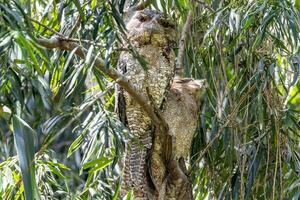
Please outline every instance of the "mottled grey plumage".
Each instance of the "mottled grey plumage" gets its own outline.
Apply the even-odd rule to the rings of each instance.
[[[132,45],[136,48],[137,51],[148,63],[146,72],[140,65],[138,61],[134,58],[130,52],[125,52],[121,53],[119,60],[118,68],[134,85],[143,95],[148,95],[154,105],[159,108],[163,101],[166,90],[173,76],[175,58],[170,46],[175,41],[175,33],[174,26],[166,20],[162,14],[156,11],[147,9],[140,11],[136,11],[126,25],[128,32],[127,36]],[[122,192],[125,193],[134,187],[134,194],[137,199],[148,199],[146,194],[148,189],[146,183],[146,155],[152,144],[152,129],[151,120],[144,111],[127,92],[119,89],[117,98],[118,104],[118,110],[120,118],[129,128],[134,138],[129,141],[125,161],[124,177],[122,187]]]
[[[166,119],[169,126],[169,134],[172,135],[175,140],[175,154],[177,158],[181,157],[185,158],[188,156],[190,149],[192,140],[197,127],[197,122],[199,118],[199,111],[200,103],[202,102],[206,86],[206,80],[195,80],[191,78],[183,78],[175,77],[170,91],[168,94],[166,104],[163,113],[163,117]]]
[[[175,77],[170,90],[167,95],[166,100],[162,114],[169,127],[169,134],[172,135],[173,151],[176,160],[179,162],[179,158],[183,161],[182,165],[184,166],[184,159],[188,156],[193,136],[196,131],[200,105],[203,98],[206,85],[205,80],[195,80],[191,78],[183,78]],[[187,192],[186,188],[189,187],[188,182],[183,182],[175,186],[170,180],[166,180],[168,173],[164,165],[163,155],[165,150],[163,144],[162,138],[156,136],[154,144],[151,161],[151,166],[152,180],[160,196],[164,195],[166,199],[185,199],[188,194],[183,192]],[[165,181],[168,181],[166,189],[161,189]]]

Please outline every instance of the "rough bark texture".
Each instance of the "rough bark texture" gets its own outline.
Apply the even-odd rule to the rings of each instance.
[[[165,129],[160,126],[153,126],[151,120],[148,115],[130,94],[120,88],[117,91],[117,108],[121,122],[127,125],[134,137],[128,142],[125,160],[125,166],[122,185],[122,197],[132,189],[134,193],[135,199],[147,200],[150,199],[192,199],[192,187],[188,179],[184,160],[187,156],[190,148],[193,135],[196,129],[200,100],[204,90],[204,81],[176,77],[169,91],[170,81],[173,76],[175,59],[170,47],[175,39],[175,32],[174,27],[161,13],[151,10],[145,9],[130,14],[131,18],[127,22],[126,26],[128,30],[128,38],[131,43],[139,54],[144,57],[148,65],[147,70],[143,69],[135,57],[129,52],[124,52],[120,55],[118,69],[142,94],[143,96],[147,96],[155,110],[163,110],[162,118],[165,118],[170,129]],[[164,107],[161,105],[165,99]],[[149,162],[146,161],[147,157]]]
[[[128,32],[127,36],[132,45],[140,56],[142,56],[148,64],[147,69],[143,69],[138,60],[132,53],[128,52],[121,53],[119,60],[118,68],[144,96],[149,96],[152,106],[156,108],[161,107],[167,88],[169,87],[174,70],[174,63],[175,57],[172,51],[170,51],[170,45],[174,39],[175,32],[174,27],[164,17],[161,13],[147,9],[139,11],[136,11],[128,21],[126,25]],[[120,118],[125,121],[133,136],[130,140],[126,149],[125,166],[122,187],[122,193],[124,194],[133,189],[136,199],[147,199],[152,190],[148,183],[146,157],[152,146],[153,125],[148,115],[144,110],[127,91],[120,90],[117,97],[119,106],[119,111],[121,111],[121,106],[125,106],[124,113],[119,112]]]
[[[206,84],[204,80],[194,80],[190,78],[183,78],[175,77],[169,92],[166,97],[162,114],[167,120],[169,127],[168,133],[164,133],[160,132],[160,129],[156,129],[153,140],[153,145],[149,160],[148,167],[144,169],[149,171],[149,173],[145,172],[144,175],[142,185],[147,187],[147,196],[140,196],[134,188],[133,189],[136,199],[157,199],[161,200],[166,199],[189,200],[193,199],[192,190],[192,186],[189,180],[185,164],[185,158],[188,156],[193,136],[196,129],[199,111],[199,109],[205,88]],[[131,177],[124,177],[125,181],[133,181],[131,180],[126,180]],[[143,159],[147,159],[145,155]]]
[[[193,136],[196,129],[200,105],[205,89],[205,80],[195,80],[188,78],[183,78],[175,77],[170,90],[167,96],[164,108],[162,114],[167,121],[169,127],[169,131],[167,134],[163,133],[159,133],[155,134],[154,142],[150,167],[152,180],[157,193],[156,195],[157,199],[193,199],[192,194],[192,186],[188,179],[187,172],[184,159],[188,156]]]
[[[175,120],[170,120],[167,125],[164,119],[159,108],[159,102],[165,97],[159,97],[161,100],[155,100],[157,94],[151,94],[151,88],[147,87],[141,93],[139,87],[126,77],[126,65],[121,73],[111,68],[106,68],[102,60],[92,55],[95,65],[104,73],[117,82],[120,87],[118,91],[121,94],[125,92],[129,94],[127,97],[127,103],[135,101],[137,104],[151,120],[152,125],[155,137],[151,137],[154,144],[150,155],[148,155],[148,166],[144,164],[143,175],[143,183],[149,188],[145,191],[149,193],[145,196],[143,191],[141,199],[192,199],[191,185],[185,172],[184,153],[189,146],[192,135],[192,130],[194,129],[193,114],[189,117],[180,117]],[[183,88],[190,87],[187,83],[193,81],[192,79],[179,79],[175,81],[166,101],[166,105],[163,112],[165,117],[172,118],[173,114],[177,112],[187,111],[184,109],[175,112],[172,110],[180,107],[195,110],[195,105],[199,106],[198,101],[198,97],[200,87],[199,82],[193,85],[192,90]],[[142,40],[141,44],[145,45],[154,44],[161,48],[157,48],[161,54],[169,63],[173,62],[174,57],[170,51],[169,41],[176,38],[170,34],[166,37],[162,37],[161,32],[158,35],[156,31],[148,33],[146,40],[143,35],[136,37],[133,33],[132,37],[137,41]],[[37,41],[40,45],[50,49],[57,48],[62,50],[73,51],[80,57],[84,59],[87,54],[87,50],[74,42],[67,39],[62,36],[49,39],[43,38],[38,38]],[[126,96],[118,96],[120,118],[124,123],[128,125],[126,113]],[[176,131],[171,128],[177,125],[182,124],[189,129],[186,120],[190,120],[191,124],[191,130],[186,133],[181,131]],[[172,25],[158,14],[159,17],[154,17],[152,22],[156,22],[164,27],[172,28]],[[179,153],[178,149],[180,145],[175,141],[184,141],[176,138],[183,137],[176,134],[182,134],[185,138],[187,136],[183,151]],[[167,91],[166,87],[160,88],[158,86],[159,96],[162,90]],[[150,56],[147,61],[151,61],[157,59]],[[138,20],[150,20],[142,16]],[[150,55],[146,51],[142,54],[146,57]],[[174,118],[181,116],[181,113],[177,113]],[[153,78],[151,84],[154,84],[156,80]],[[169,132],[167,128],[168,125],[171,127]],[[173,33],[166,29],[166,33]],[[159,70],[153,74],[160,74]],[[153,49],[149,48],[149,51],[156,51]],[[143,154],[144,163],[146,156]],[[139,191],[135,189],[137,196]],[[164,64],[159,66],[165,68]],[[160,45],[165,43],[166,41],[167,45]],[[190,102],[195,100],[196,103]],[[152,25],[149,29],[153,29]]]

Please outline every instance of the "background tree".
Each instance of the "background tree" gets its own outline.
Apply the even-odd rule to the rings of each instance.
[[[45,2],[40,0],[20,1],[0,0],[0,154],[0,194],[3,199],[22,199],[24,194],[29,200],[35,198],[67,199],[118,199],[120,188],[119,180],[122,172],[117,163],[122,154],[123,143],[128,137],[128,131],[116,118],[114,111],[114,81],[107,73],[113,73],[120,51],[135,51],[127,44],[121,43],[125,32],[123,18],[124,1],[101,1],[91,0],[49,1]],[[223,199],[298,199],[300,195],[299,183],[300,161],[299,143],[300,127],[299,121],[300,89],[299,73],[300,69],[299,44],[300,14],[300,4],[299,0],[229,1],[218,0],[208,1],[171,1],[157,0],[152,2],[149,6],[166,13],[178,23],[178,32],[184,36],[180,46],[185,51],[175,48],[178,58],[179,66],[183,66],[183,76],[198,78],[206,78],[208,83],[207,94],[199,121],[199,127],[194,139],[188,169],[194,188],[194,199],[216,198]],[[56,49],[47,50],[40,45],[49,46]],[[80,53],[83,48],[87,49],[86,56]]]

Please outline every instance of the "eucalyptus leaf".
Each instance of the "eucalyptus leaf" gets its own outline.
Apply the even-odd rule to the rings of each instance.
[[[12,121],[13,119],[13,124],[15,143],[19,159],[22,175],[25,192],[25,199],[27,200],[40,199],[39,196],[35,178],[34,155],[35,152],[34,137],[35,132],[32,129],[25,121],[16,115],[14,115]]]

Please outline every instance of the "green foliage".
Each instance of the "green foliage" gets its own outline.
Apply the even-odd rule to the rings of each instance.
[[[34,187],[29,186],[37,182],[40,198],[63,199],[112,198],[119,187],[113,183],[118,183],[120,176],[116,163],[123,150],[124,130],[126,136],[126,131],[122,124],[116,120],[113,113],[114,101],[113,85],[109,79],[92,67],[93,61],[89,55],[86,60],[82,61],[71,52],[47,51],[41,48],[35,41],[36,36],[50,37],[55,29],[68,37],[81,38],[86,41],[83,45],[88,48],[90,53],[97,54],[105,59],[108,67],[116,63],[116,44],[119,40],[118,31],[125,27],[116,28],[117,24],[111,12],[120,4],[111,4],[105,1],[98,3],[97,7],[92,8],[87,4],[82,5],[79,1],[57,2],[32,1],[28,3],[13,1],[1,1],[0,6],[0,104],[0,156],[1,168],[0,178],[1,182],[0,193],[1,199],[24,199],[23,194],[33,194]],[[36,139],[36,147],[33,143],[33,139],[28,138],[32,133],[26,130],[34,130]],[[14,134],[15,138],[16,153],[13,141]],[[32,23],[34,19],[41,23]],[[25,199],[34,199],[28,195]],[[13,117],[15,115],[21,116],[19,118]],[[19,159],[13,156],[17,154]],[[33,161],[34,152],[36,156]]]
[[[287,1],[268,1],[246,2],[230,1],[216,7],[212,3],[210,11],[206,9],[197,9],[198,20],[194,25],[185,59],[186,65],[186,75],[207,79],[210,85],[200,124],[198,136],[195,138],[191,166],[194,173],[193,179],[199,184],[195,186],[195,190],[198,194],[197,199],[203,199],[203,192],[207,192],[221,199],[279,199],[277,198],[298,199],[300,188],[294,185],[298,181],[299,167],[295,167],[295,161],[299,164],[299,103],[295,99],[300,97],[299,78],[299,34],[298,36],[300,13]],[[203,156],[202,150],[213,140],[212,145]]]
[[[125,30],[123,18],[124,1],[80,1],[0,0],[0,198],[5,199],[33,199],[33,197],[44,199],[118,199],[120,190],[120,178],[122,174],[119,164],[124,148],[124,143],[129,136],[128,130],[116,119],[114,112],[114,83],[95,68],[92,53],[105,60],[106,67],[115,67],[120,50],[130,50],[146,70],[147,64],[130,45],[123,44]],[[300,195],[299,179],[300,167],[300,105],[300,63],[299,44],[300,20],[299,1],[280,0],[242,1],[196,1],[192,4],[185,0],[158,0],[152,2],[151,6],[168,14],[178,23],[178,32],[185,22],[189,10],[194,9],[194,20],[186,44],[186,50],[184,59],[185,75],[197,78],[206,78],[209,84],[206,97],[199,120],[199,129],[194,139],[189,162],[190,177],[193,182],[195,199],[298,199]],[[64,36],[88,49],[88,55],[84,61],[75,55],[75,51],[45,50],[36,43],[36,37],[52,37],[59,34]],[[133,194],[129,193],[125,199],[132,199]]]
[[[34,154],[35,150],[34,139],[33,134],[34,136],[34,131],[30,128],[28,124],[20,118],[18,116],[14,115],[12,119],[13,123],[13,129],[15,139],[15,143],[19,159],[20,166],[22,173],[23,184],[24,184],[25,199],[39,199],[39,197],[37,191],[37,187],[35,179],[35,169],[33,159],[34,161]]]

